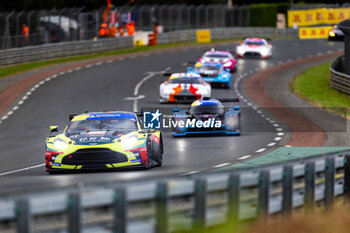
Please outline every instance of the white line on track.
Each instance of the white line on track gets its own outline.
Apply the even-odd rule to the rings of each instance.
[[[285,134],[282,132],[276,134],[279,136],[283,136]]]
[[[276,128],[276,131],[283,131],[283,129],[281,128]]]
[[[259,149],[254,152],[259,153],[260,153],[266,150],[266,148],[262,148],[260,149]]]
[[[11,171],[8,172],[0,173],[0,176],[4,176],[10,174],[19,172],[35,168],[40,167],[45,165],[45,163],[37,165],[36,165],[24,168]]]
[[[282,139],[282,137],[276,137],[275,136],[274,141],[278,141]]]
[[[168,67],[164,70],[160,71],[146,72],[149,74],[146,76],[138,82],[134,89],[134,93],[133,93],[135,97],[137,97],[139,93],[139,90],[143,83],[144,83],[148,80],[154,76],[158,74],[162,74],[168,71],[172,67]],[[134,99],[133,107],[133,111],[136,112],[138,111],[138,99]]]
[[[184,176],[194,174],[200,172],[198,171],[193,171],[189,172],[188,172],[181,175]]]
[[[231,163],[224,163],[222,164],[221,164],[213,166],[213,167],[217,168],[229,165]]]
[[[138,95],[140,96],[128,97],[126,97],[122,100],[137,100],[145,98],[145,95]]]
[[[237,158],[239,160],[243,160],[248,158],[252,156],[250,155],[247,155]]]
[[[266,146],[270,147],[276,145],[276,143],[272,142],[273,143],[270,143]]]

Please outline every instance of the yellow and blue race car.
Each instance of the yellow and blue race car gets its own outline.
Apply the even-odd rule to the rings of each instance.
[[[75,115],[70,115],[70,122],[62,133],[54,136],[49,136],[46,140],[46,172],[53,173],[57,171],[78,170],[101,169],[109,169],[125,167],[142,167],[147,169],[153,166],[161,166],[162,162],[163,149],[162,136],[161,132],[153,129],[143,129],[139,120],[137,114],[129,112],[92,112]],[[57,126],[50,126],[51,133],[59,131]]]

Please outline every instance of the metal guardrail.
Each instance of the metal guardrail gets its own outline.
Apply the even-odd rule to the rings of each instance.
[[[268,37],[285,36],[289,36],[297,38],[298,36],[298,31],[293,29],[281,29],[265,27],[235,27],[231,28],[218,28],[210,29],[211,33],[211,39],[214,40],[230,39],[234,38],[255,37]],[[158,43],[160,44],[181,42],[196,41],[196,30],[179,30],[181,31],[176,31],[160,34],[158,36]]]
[[[69,42],[65,42],[52,44],[48,44],[36,46],[30,46],[21,48],[17,48],[5,50],[0,50],[0,66],[12,65],[17,64],[35,61],[58,58],[62,57],[73,56],[105,52],[109,52],[115,50],[119,50],[124,49],[133,48],[133,37],[119,37],[117,38],[112,38],[100,39],[95,41],[91,40]]]
[[[50,192],[27,196],[11,197],[0,199],[0,231],[5,232],[14,228],[19,232],[65,230],[69,232],[80,232],[87,230],[117,232],[121,233],[128,232],[157,232],[162,233],[192,229],[202,230],[206,227],[229,222],[232,232],[236,227],[238,222],[254,218],[258,216],[282,213],[291,214],[294,209],[302,207],[306,210],[310,210],[323,203],[327,209],[331,206],[335,198],[342,195],[350,198],[350,149],[345,151],[314,156],[301,161],[291,161],[283,164],[271,165],[254,169],[240,169],[181,178],[165,179],[124,184],[111,184],[105,187],[79,188],[56,192]],[[48,216],[55,216],[54,221],[50,222]]]
[[[343,61],[344,57],[342,56],[340,57],[339,57],[331,64],[330,69],[330,85],[335,89],[342,92],[347,94],[350,95],[350,76],[344,73],[343,72]]]
[[[118,37],[114,38],[110,38],[94,40],[86,40],[48,44],[3,50],[0,50],[0,67],[3,66],[43,60],[63,57],[106,52],[116,50],[132,48],[133,46],[133,37]],[[236,27],[234,28],[217,28],[211,29],[211,36],[212,40],[228,39],[235,38],[240,38],[252,36],[268,37],[275,36],[288,36],[297,37],[297,30],[289,29],[263,28],[264,27],[254,28],[244,28]],[[179,30],[181,31],[176,31],[159,34],[158,41],[159,44],[196,41],[196,30]]]

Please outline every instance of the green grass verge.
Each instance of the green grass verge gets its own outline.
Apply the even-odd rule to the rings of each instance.
[[[313,67],[305,71],[294,78],[291,84],[291,88],[293,92],[303,99],[317,106],[325,108],[333,112],[335,112],[344,116],[344,109],[336,109],[339,108],[343,108],[350,109],[350,98],[349,96],[334,89],[330,85],[330,73],[329,69],[331,62],[327,63]]]

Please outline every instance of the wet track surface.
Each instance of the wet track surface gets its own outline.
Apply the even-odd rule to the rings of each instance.
[[[269,143],[274,142],[277,132],[270,122],[254,111],[250,110],[246,102],[241,102],[242,110],[242,136],[233,136],[173,138],[169,132],[164,132],[164,147],[163,166],[147,170],[87,173],[56,175],[48,175],[44,170],[45,139],[49,134],[48,129],[50,125],[58,125],[61,132],[68,122],[68,114],[79,113],[86,111],[117,110],[133,111],[134,101],[124,99],[128,97],[134,97],[135,87],[139,88],[137,94],[146,97],[137,101],[137,108],[146,107],[186,107],[186,105],[170,105],[158,103],[160,82],[167,79],[160,74],[154,74],[149,79],[144,79],[151,72],[158,72],[168,69],[172,72],[184,72],[187,67],[186,62],[196,60],[206,49],[198,48],[146,56],[141,56],[85,68],[71,73],[67,73],[44,84],[32,93],[22,105],[0,125],[0,192],[34,191],[38,189],[52,189],[74,185],[80,182],[88,183],[92,182],[127,181],[138,179],[149,179],[209,170],[226,163],[238,162],[240,158],[248,155],[255,156],[259,155],[259,148],[267,147]],[[213,98],[228,97],[238,97],[233,85],[235,80],[239,76],[243,77],[236,88],[244,96],[241,88],[245,78],[254,72],[291,59],[335,51],[343,48],[343,43],[328,42],[324,40],[282,40],[271,42],[274,47],[272,58],[267,60],[251,59],[238,59],[237,72],[232,74],[231,89],[213,89],[212,94]],[[236,44],[226,44],[215,47],[219,49],[225,49],[234,51]],[[280,142],[268,149],[283,144],[288,136],[286,133]]]

